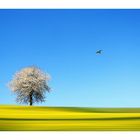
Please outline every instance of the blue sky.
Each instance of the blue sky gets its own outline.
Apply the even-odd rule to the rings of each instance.
[[[7,87],[7,83],[11,80],[14,73],[24,67],[32,65],[36,65],[51,75],[52,79],[49,83],[52,88],[52,92],[50,94],[46,94],[46,102],[38,105],[49,106],[78,106],[101,107],[140,107],[140,10],[0,10],[0,61],[0,104],[16,104],[14,95]],[[102,55],[96,55],[95,53],[97,49],[102,49],[103,51]]]

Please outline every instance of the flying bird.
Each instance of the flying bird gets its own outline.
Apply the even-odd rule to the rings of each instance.
[[[101,54],[102,52],[102,50],[98,50],[97,52],[96,50],[96,54]]]

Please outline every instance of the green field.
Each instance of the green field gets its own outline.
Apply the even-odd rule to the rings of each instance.
[[[45,130],[50,131],[139,131],[140,129],[140,108],[89,108],[67,107],[39,107],[17,106],[2,106],[1,104],[0,109],[0,130],[3,131],[15,131],[19,130],[26,131],[24,130],[37,131],[35,130],[41,131]]]

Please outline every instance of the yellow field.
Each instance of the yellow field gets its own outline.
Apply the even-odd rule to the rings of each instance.
[[[8,130],[36,130],[41,131],[39,130],[58,131],[65,131],[69,130],[78,131],[93,131],[91,130],[100,131],[116,131],[114,130],[121,131],[128,131],[126,130],[133,131],[139,131],[140,129],[140,109],[138,108],[87,108],[65,107],[41,107],[9,106],[0,106],[0,129],[1,131]]]

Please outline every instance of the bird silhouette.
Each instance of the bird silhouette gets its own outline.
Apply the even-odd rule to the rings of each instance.
[[[101,54],[102,52],[102,50],[98,50],[97,52],[96,50],[96,54]]]

